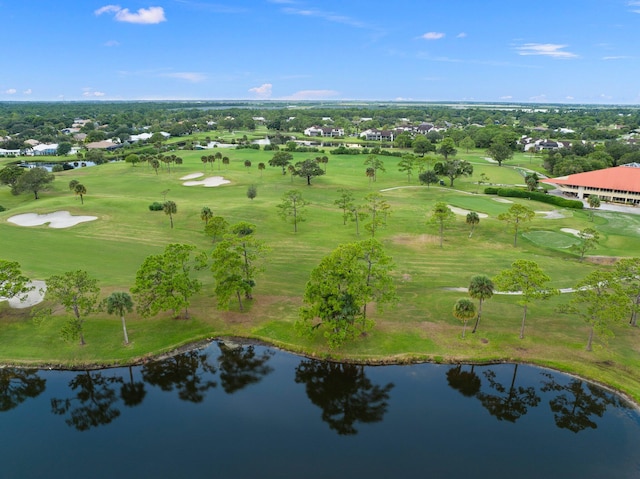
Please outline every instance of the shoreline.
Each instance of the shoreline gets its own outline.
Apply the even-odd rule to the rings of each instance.
[[[216,341],[226,340],[237,342],[243,345],[257,345],[275,349],[304,358],[327,362],[355,364],[374,367],[379,366],[405,366],[423,364],[456,365],[461,364],[481,366],[499,364],[515,364],[531,366],[556,372],[597,386],[620,397],[629,407],[640,414],[640,399],[637,400],[627,392],[600,381],[585,377],[573,372],[546,365],[544,361],[539,362],[510,359],[480,360],[465,360],[443,357],[438,360],[426,358],[410,357],[385,357],[377,359],[360,359],[351,357],[336,357],[327,354],[319,355],[286,347],[261,339],[233,335],[211,337],[182,344],[163,352],[149,353],[129,361],[118,363],[93,363],[78,365],[47,363],[36,363],[28,365],[15,363],[0,363],[0,369],[12,368],[57,371],[93,371],[135,366],[141,366],[150,362],[155,362],[164,360],[186,352],[206,348]]]

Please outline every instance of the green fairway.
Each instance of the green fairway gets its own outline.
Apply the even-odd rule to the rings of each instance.
[[[640,399],[640,359],[637,353],[639,331],[624,324],[614,326],[616,337],[590,354],[584,350],[589,328],[576,317],[556,313],[556,307],[569,298],[565,295],[531,305],[525,340],[517,339],[521,309],[516,296],[496,295],[485,303],[479,332],[461,340],[461,324],[451,314],[454,301],[466,294],[450,289],[466,287],[474,274],[493,276],[519,258],[536,261],[551,278],[551,287],[569,288],[604,261],[581,261],[566,250],[577,239],[560,228],[582,229],[595,226],[601,234],[601,244],[593,255],[612,257],[640,255],[640,244],[636,240],[640,225],[640,217],[598,210],[592,223],[587,212],[564,210],[523,199],[507,199],[481,194],[485,185],[476,184],[480,174],[485,173],[493,184],[523,184],[522,175],[509,165],[529,163],[529,156],[520,156],[500,167],[486,161],[482,152],[458,155],[474,164],[474,176],[455,179],[454,186],[419,186],[416,170],[411,179],[398,170],[399,157],[380,156],[386,171],[379,173],[375,182],[365,175],[365,155],[332,155],[328,153],[293,153],[295,162],[325,154],[329,157],[325,176],[315,177],[307,187],[306,179],[282,174],[282,169],[268,166],[273,151],[220,149],[231,164],[202,164],[201,157],[215,151],[176,151],[184,163],[154,170],[145,164],[112,163],[57,173],[52,190],[43,192],[37,202],[29,193],[13,197],[5,186],[0,189],[0,204],[8,209],[0,214],[1,258],[19,262],[27,276],[38,279],[82,268],[98,279],[103,295],[131,288],[137,270],[147,256],[161,252],[168,243],[187,243],[209,253],[214,246],[206,235],[199,211],[206,206],[232,223],[246,221],[257,224],[256,235],[270,247],[265,271],[258,276],[254,300],[247,303],[248,311],[220,312],[216,307],[212,274],[207,270],[197,272],[204,289],[193,298],[190,321],[171,320],[169,313],[145,320],[132,313],[128,319],[132,346],[123,347],[118,319],[99,312],[86,322],[86,347],[60,341],[58,332],[63,312],[57,309],[54,318],[37,327],[29,318],[29,310],[12,310],[0,303],[0,362],[27,364],[111,364],[131,361],[196,340],[223,335],[238,335],[256,338],[307,354],[373,361],[437,360],[448,361],[526,361],[571,371],[610,384]],[[372,312],[377,324],[370,334],[332,352],[320,337],[305,340],[292,331],[310,271],[338,245],[368,238],[361,224],[359,237],[354,222],[343,224],[342,211],[334,204],[340,187],[349,189],[359,205],[371,192],[380,192],[392,208],[385,227],[376,235],[396,264],[393,272],[400,302],[383,313]],[[65,210],[75,215],[97,215],[98,220],[59,230],[46,226],[22,227],[6,222],[12,216],[25,213],[50,213]],[[431,221],[431,209],[439,200],[454,207],[489,215],[481,218],[470,239],[464,213],[445,225],[443,247],[439,248],[439,227]],[[299,225],[297,233],[276,214],[285,191],[299,189],[308,202],[306,221]],[[520,229],[517,248],[513,247],[513,231],[496,217],[517,202],[540,212]],[[221,176],[231,183],[216,187],[184,186],[181,177],[202,172],[202,177]],[[149,211],[149,204],[166,200],[177,203],[173,229],[163,211]],[[82,205],[67,186],[75,178],[88,188]],[[251,201],[246,195],[249,185],[257,186],[257,197]],[[548,219],[544,213],[553,211],[558,214]]]

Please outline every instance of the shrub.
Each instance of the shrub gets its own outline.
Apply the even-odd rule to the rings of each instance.
[[[561,207],[577,209],[583,209],[584,206],[581,200],[574,200],[539,192],[532,192],[527,190],[515,188],[498,188],[496,193],[492,193],[488,192],[497,189],[495,188],[489,187],[484,190],[486,194],[497,194],[498,196],[507,197],[525,198],[550,204]]]
[[[161,211],[163,210],[163,206],[161,203],[157,202],[153,202],[153,203],[149,205],[149,210],[152,211]]]
[[[6,211],[6,208],[1,205],[0,206],[0,212]]]

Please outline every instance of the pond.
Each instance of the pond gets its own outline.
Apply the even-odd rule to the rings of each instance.
[[[65,478],[82,476],[93,478],[331,478],[342,477],[367,478],[416,477],[443,478],[640,478],[640,418],[638,411],[615,394],[579,379],[532,366],[509,364],[479,366],[457,365],[364,366],[314,361],[263,346],[226,341],[137,367],[87,371],[35,371],[0,368],[0,414],[2,478]]]

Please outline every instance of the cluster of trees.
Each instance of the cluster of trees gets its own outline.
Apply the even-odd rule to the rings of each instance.
[[[574,142],[571,147],[554,150],[548,150],[544,159],[544,169],[554,176],[561,176],[607,168],[640,161],[640,146],[619,141],[607,141],[601,144]]]
[[[584,278],[577,282],[571,293],[571,299],[558,308],[559,313],[573,314],[585,322],[589,329],[586,350],[591,352],[596,334],[604,341],[613,336],[611,325],[623,321],[626,317],[631,326],[637,326],[637,320],[640,309],[640,258],[625,258],[618,261],[612,271],[594,270]],[[491,298],[496,290],[518,294],[518,303],[522,308],[522,315],[519,339],[524,338],[528,308],[537,301],[547,299],[560,292],[548,286],[551,279],[534,260],[515,260],[510,268],[500,271],[492,280],[483,274],[472,277],[468,289],[469,298],[478,300],[478,307],[468,298],[459,298],[453,306],[453,316],[463,322],[463,339],[468,320],[476,318],[473,334],[477,330],[481,315],[483,302]]]
[[[55,180],[55,175],[49,172],[44,168],[38,167],[26,169],[15,165],[10,165],[0,169],[0,183],[9,186],[12,194],[17,195],[27,192],[32,193],[35,199],[39,199],[39,193],[50,188],[51,184]]]

